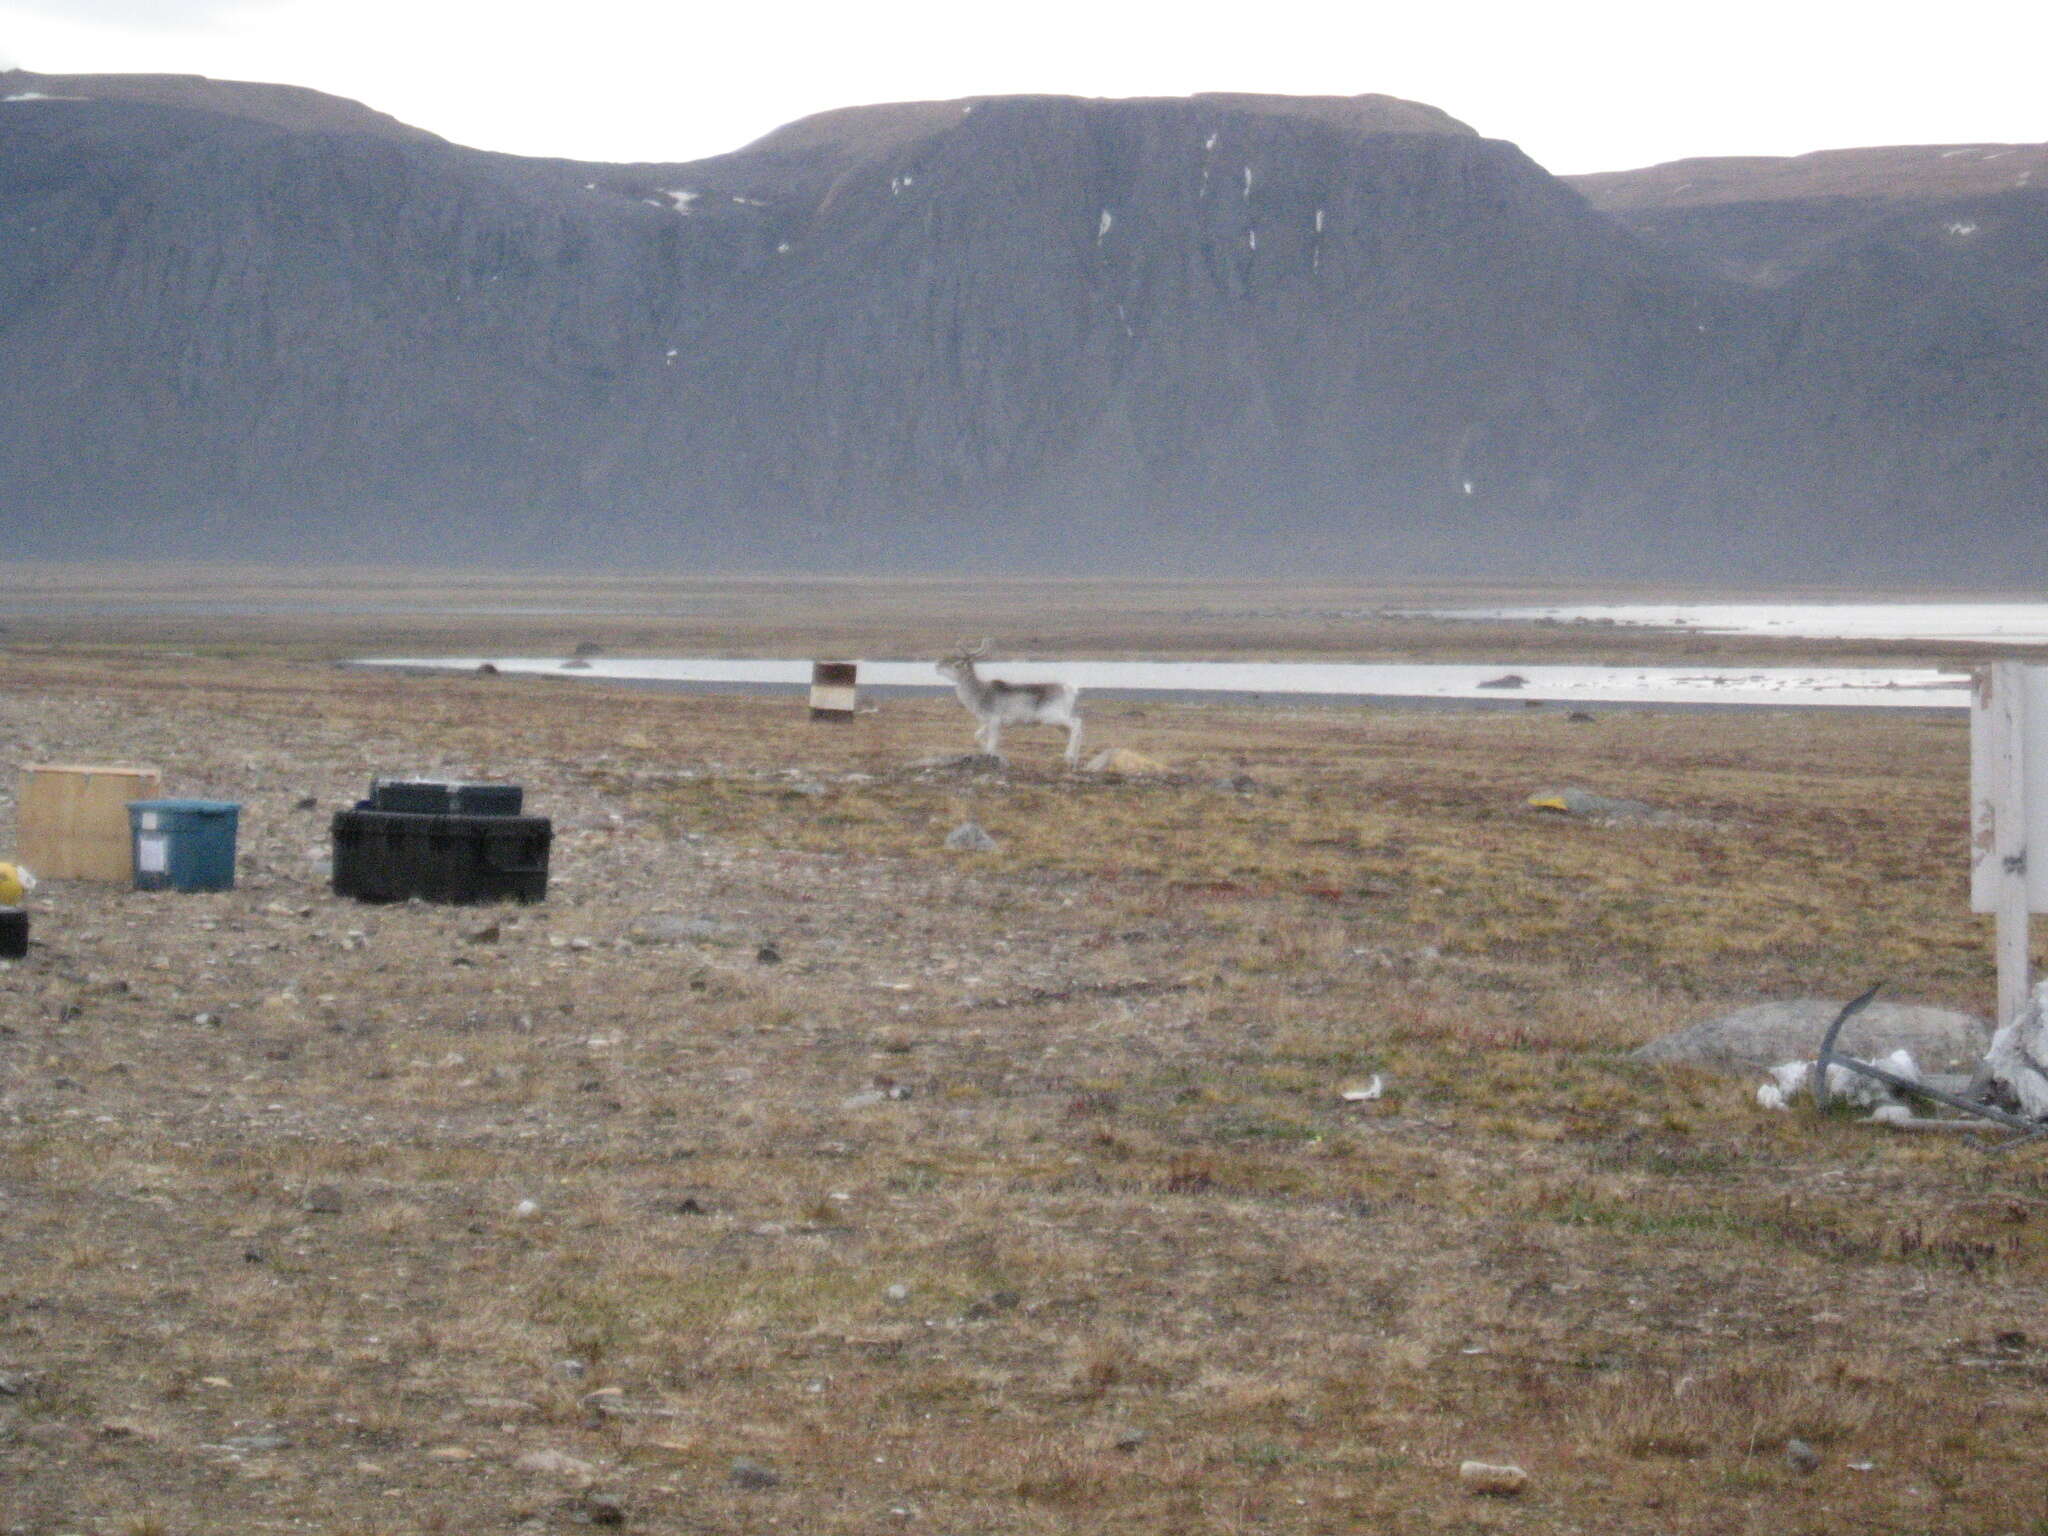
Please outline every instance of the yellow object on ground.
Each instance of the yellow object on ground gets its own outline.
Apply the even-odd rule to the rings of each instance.
[[[17,906],[26,894],[34,889],[37,883],[33,873],[26,868],[15,864],[0,862],[0,906]]]

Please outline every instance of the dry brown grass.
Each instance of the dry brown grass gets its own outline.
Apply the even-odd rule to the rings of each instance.
[[[1902,995],[1983,1007],[1989,936],[1964,909],[1961,723],[1865,716],[1389,711],[1097,705],[1090,734],[1165,761],[1166,777],[1105,784],[1056,772],[1053,744],[1021,736],[1009,776],[978,779],[916,766],[968,743],[950,704],[897,701],[846,729],[809,726],[789,703],[499,679],[366,677],[299,660],[336,636],[235,640],[236,660],[166,658],[144,634],[103,647],[17,625],[0,671],[0,723],[23,756],[159,759],[176,789],[246,802],[242,889],[180,900],[70,884],[45,891],[33,959],[0,977],[1,1531],[574,1529],[592,1516],[579,1477],[521,1467],[536,1450],[577,1457],[641,1530],[1204,1532],[1398,1530],[2021,1532],[2048,1528],[2039,1475],[2048,1186],[2039,1158],[1754,1109],[1747,1084],[1634,1064],[1625,1049],[1709,1010],[1775,994],[1846,994],[1885,976]],[[502,773],[558,819],[554,893],[479,943],[485,913],[338,904],[312,878],[326,813],[377,770]],[[1688,819],[1658,827],[1592,827],[1523,811],[1530,788],[1564,780],[1672,806]],[[1454,1476],[1467,1456],[1531,1469],[1520,1501],[1475,1500]],[[703,942],[639,945],[626,936],[650,912],[719,919]],[[945,854],[944,831],[970,813],[1002,841],[993,855]],[[1076,601],[1042,627],[1106,637],[1109,622]],[[1352,1107],[1337,1090],[1377,1071],[1389,1096]],[[734,1457],[774,1467],[779,1486],[738,1487]],[[1809,1477],[1784,1459],[1795,1435],[1824,1458]],[[1163,650],[1176,632],[1163,608],[1137,626]]]

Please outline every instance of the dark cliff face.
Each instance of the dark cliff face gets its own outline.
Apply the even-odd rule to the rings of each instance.
[[[2043,217],[2030,192],[1993,191],[1969,234],[1928,225],[1919,206],[1821,218],[1802,204],[1766,222],[1711,202],[1674,238],[1669,193],[1599,210],[1514,150],[1410,102],[1222,97],[1120,103],[1019,97],[848,110],[797,123],[737,153],[690,165],[589,166],[469,152],[301,92],[227,111],[211,82],[203,96],[0,103],[0,513],[14,552],[685,562],[707,566],[1299,572],[1938,574],[2037,527]],[[1743,221],[1770,272],[1747,271],[1696,231]],[[16,73],[6,94],[95,96],[88,77],[55,91]]]
[[[690,501],[804,531],[821,549],[851,537],[871,548],[907,506],[940,531],[990,542],[1013,560],[1044,544],[1094,560],[1139,547],[1166,563],[1371,564],[1375,539],[1414,550],[1467,547],[1495,526],[1569,524],[1588,513],[1588,487],[1637,455],[1698,363],[1696,313],[1713,309],[1706,286],[1674,278],[1510,146],[1462,134],[1370,132],[1213,102],[1090,103],[1026,98],[970,104],[945,128],[851,163],[818,194],[781,198],[744,155],[702,168],[706,184],[749,187],[768,202],[776,247],[734,300],[687,337],[643,419],[646,467]]]
[[[149,105],[53,102],[0,107],[0,364],[0,494],[36,544],[135,549],[160,533],[279,555],[305,544],[325,554],[401,533],[377,514],[396,511],[454,533],[492,514],[541,532],[558,524],[640,335],[712,295],[726,264],[679,248],[674,217],[619,196],[595,196],[557,169],[380,135],[295,132],[218,114]]]
[[[1590,202],[1662,254],[1742,286],[1756,307],[1736,386],[1709,400],[1697,451],[1703,460],[1715,445],[1766,470],[1738,489],[1753,519],[1793,530],[1813,548],[1807,565],[1824,573],[1868,568],[1875,549],[1904,574],[1941,572],[2033,580],[2048,572],[2048,452],[2042,428],[2048,378],[2048,145],[1874,147],[1779,159],[1698,160],[1571,180]]]

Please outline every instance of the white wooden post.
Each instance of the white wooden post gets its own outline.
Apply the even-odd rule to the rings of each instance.
[[[2047,796],[2029,797],[2028,780],[2048,773],[2048,740],[2029,753],[2029,727],[2048,734],[2048,670],[2013,662],[1998,662],[1975,673],[1972,716],[1972,909],[1994,913],[1998,1025],[2011,1021],[2025,1005],[2031,988],[2030,923],[2034,889],[2048,874],[2030,867],[2030,820],[2048,811]]]

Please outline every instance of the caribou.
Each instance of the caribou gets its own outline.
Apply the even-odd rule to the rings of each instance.
[[[984,753],[997,756],[1001,730],[1005,724],[1042,724],[1062,727],[1068,732],[1064,758],[1070,767],[1078,763],[1083,725],[1077,712],[1078,690],[1064,682],[1013,683],[980,676],[975,665],[991,644],[986,637],[975,647],[965,645],[937,663],[937,670],[952,683],[961,702],[978,720],[977,738]]]

